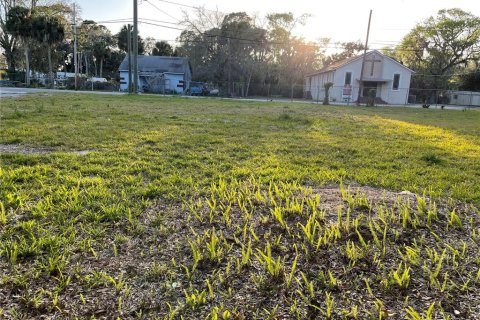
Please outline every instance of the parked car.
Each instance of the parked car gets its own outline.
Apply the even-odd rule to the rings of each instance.
[[[0,80],[0,87],[12,87],[16,86],[21,83],[19,81],[5,80]]]
[[[208,95],[211,96],[218,96],[219,94],[219,89],[210,89]]]
[[[209,92],[205,85],[205,83],[199,82],[190,82],[190,94],[193,96],[203,96],[208,95]]]

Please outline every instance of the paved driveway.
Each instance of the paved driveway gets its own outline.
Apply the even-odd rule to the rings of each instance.
[[[5,97],[13,97],[25,95],[31,93],[80,93],[110,95],[114,94],[117,95],[122,95],[126,93],[121,92],[112,92],[90,91],[83,91],[67,90],[45,89],[24,88],[8,87],[0,87],[0,98]]]

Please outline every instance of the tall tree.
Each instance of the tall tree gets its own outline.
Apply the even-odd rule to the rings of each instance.
[[[10,10],[14,7],[16,1],[10,0],[0,0],[0,47],[3,48],[3,54],[5,57],[9,75],[15,74],[17,64],[16,63],[16,57],[18,49],[18,35],[14,33],[8,31],[6,24],[8,18],[8,14]]]
[[[68,24],[66,16],[71,12],[70,7],[64,4],[62,0],[45,0],[41,1],[33,0],[15,0],[17,7],[11,7],[5,16],[5,22],[2,26],[2,31],[4,28],[8,36],[7,38],[4,33],[0,38],[6,41],[0,41],[0,44],[4,47],[8,44],[6,39],[14,40],[11,47],[6,49],[4,54],[11,56],[9,64],[11,70],[14,71],[14,67],[19,63],[16,53],[19,47],[23,46],[25,55],[26,83],[29,84],[30,80],[30,69],[46,71],[44,58],[46,53],[49,56],[50,66],[52,66],[52,54],[55,50],[56,44],[63,39],[64,32]],[[8,7],[8,0],[0,0],[0,11]],[[55,58],[59,60],[60,55],[56,53]],[[36,61],[41,64],[35,65]],[[53,20],[53,24],[49,22]]]
[[[52,51],[54,46],[64,40],[65,33],[64,26],[60,20],[61,19],[54,17],[38,16],[33,18],[32,23],[34,38],[36,40],[43,45],[44,45],[47,50],[48,63],[49,77],[49,85],[52,86],[54,77],[53,73],[52,58]]]
[[[164,41],[158,41],[157,43],[156,41],[154,48],[152,49],[151,54],[153,56],[173,56],[174,54],[174,50],[173,48],[168,42]]]
[[[423,22],[416,25],[402,40],[393,54],[395,58],[401,61],[412,69],[426,77],[414,77],[415,86],[439,88],[447,84],[452,74],[462,70],[471,62],[478,60],[480,57],[480,18],[468,12],[458,9],[446,9],[438,11],[437,16],[429,18]]]
[[[319,64],[321,56],[320,46],[316,43],[309,43],[303,39],[292,36],[292,31],[298,24],[303,23],[308,16],[294,17],[292,13],[267,15],[268,26],[263,28],[257,19],[243,12],[236,12],[225,15],[199,10],[195,18],[185,17],[187,28],[177,40],[181,44],[177,49],[178,55],[187,56],[192,64],[194,79],[201,81],[213,81],[219,83],[229,95],[238,94],[245,96],[252,94],[268,94],[270,84],[278,84],[287,89],[281,94],[291,94],[292,83],[302,84],[304,73],[315,69]],[[252,82],[259,85],[252,87]]]
[[[467,72],[461,75],[459,81],[459,89],[463,90],[474,91],[480,91],[480,69],[475,69],[477,70]]]
[[[244,12],[229,13],[224,19],[221,26],[219,39],[225,50],[222,50],[223,56],[224,70],[228,84],[228,91],[230,95],[234,94],[233,81],[237,81],[241,83],[241,95],[246,96],[248,93],[255,66],[261,56],[266,44],[266,30],[256,27],[252,18]]]
[[[90,53],[94,59],[93,59],[94,70],[95,70],[94,74],[103,77],[103,68],[104,62],[106,58],[110,53],[112,49],[115,45],[115,41],[114,37],[108,29],[104,25],[99,25],[93,21],[89,20],[86,20],[82,22],[81,28],[83,36],[81,42],[80,41],[81,46],[85,51]]]
[[[128,52],[128,29],[126,25],[125,24],[117,35],[116,33],[117,44],[119,49],[126,53]],[[145,45],[143,40],[139,34],[138,36],[138,54],[141,54],[140,55],[145,53]]]
[[[339,45],[342,49],[343,50],[339,53],[335,53],[326,57],[323,61],[323,66],[327,66],[339,61],[353,57],[358,55],[364,51],[365,47],[366,46],[359,41],[355,42],[340,42],[335,44]]]
[[[267,15],[268,27],[268,36],[271,46],[270,56],[271,60],[269,71],[271,77],[281,89],[281,94],[290,96],[293,92],[290,91],[295,88],[295,85],[303,83],[303,78],[306,72],[318,68],[322,54],[321,47],[315,43],[308,43],[303,39],[291,35],[296,26],[305,24],[309,16],[305,14],[296,18],[292,13],[277,13]]]
[[[25,78],[25,82],[28,87],[30,84],[30,63],[29,65],[30,58],[29,56],[30,42],[34,37],[34,32],[32,24],[33,20],[32,11],[26,7],[16,6],[11,8],[7,14],[7,18],[5,24],[6,31],[22,40],[24,46],[25,62],[26,71]]]

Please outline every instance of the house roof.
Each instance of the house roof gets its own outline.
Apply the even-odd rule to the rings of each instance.
[[[307,76],[311,76],[329,72],[334,71],[344,66],[362,58],[363,58],[364,54],[361,54],[361,55],[349,58],[335,62],[315,72],[308,74],[307,75]],[[394,59],[390,57],[383,54],[377,50],[373,50],[371,51],[366,53],[366,55],[368,55],[372,53],[375,53],[380,55],[388,59],[411,72],[414,73],[414,71],[408,68]]]
[[[148,56],[138,55],[138,68],[139,72],[166,73],[166,72],[173,73],[185,73],[189,70],[189,66],[188,59],[184,57],[155,56]],[[128,55],[122,62],[119,67],[119,71],[128,71]]]

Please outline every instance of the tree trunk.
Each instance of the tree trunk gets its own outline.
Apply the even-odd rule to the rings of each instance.
[[[25,67],[26,71],[25,76],[25,83],[27,87],[30,86],[30,73],[29,56],[29,48],[28,44],[25,44],[25,49],[24,53],[25,55]]]
[[[53,88],[53,69],[52,65],[51,50],[51,46],[47,46],[48,66],[49,64],[49,78],[48,76],[49,82],[49,87],[52,88]]]
[[[99,76],[98,75],[98,70],[97,66],[96,59],[93,59],[94,67],[94,69],[95,77]]]
[[[16,47],[15,39],[7,34],[5,32],[3,35],[2,33],[2,37],[0,40],[0,44],[4,49],[4,53],[6,60],[9,75],[14,75],[16,71],[15,55]]]
[[[103,59],[104,61],[103,56],[100,60],[100,78],[104,77],[103,76]]]
[[[248,97],[249,93],[249,90],[252,76],[253,72],[253,68],[251,71],[250,69],[250,73],[248,79],[245,93],[245,97]]]
[[[87,54],[85,52],[84,56],[85,64],[85,71],[86,71],[85,73],[88,78],[89,71],[88,60]]]

